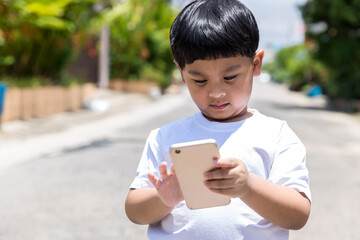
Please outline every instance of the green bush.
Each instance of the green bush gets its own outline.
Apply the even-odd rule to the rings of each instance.
[[[269,71],[276,82],[285,83],[289,85],[291,90],[302,90],[305,85],[312,84],[317,84],[323,87],[323,89],[326,89],[327,83],[327,69],[318,61],[313,58],[310,49],[304,44],[284,48],[278,51],[275,57],[274,61],[264,67],[265,70]]]
[[[168,85],[173,66],[169,40],[169,30],[175,14],[168,1],[162,0],[134,0],[121,2],[108,0],[20,0],[7,1],[0,1],[0,79],[7,79],[13,84],[21,86],[27,85],[34,86],[32,78],[47,79],[39,82],[46,84],[55,84],[70,85],[76,80],[64,75],[64,69],[76,56],[89,34],[97,34],[104,23],[111,26],[110,67],[111,77],[138,80],[142,78],[146,81],[154,81],[164,88]],[[104,6],[96,13],[94,9],[95,3],[100,3]],[[30,81],[23,85],[22,81]]]
[[[308,1],[301,7],[302,15],[308,29],[306,34],[308,39],[312,39],[316,45],[314,57],[320,61],[329,69],[328,94],[331,98],[356,99],[360,99],[360,70],[359,66],[360,58],[360,19],[359,15],[360,9],[360,5],[358,0],[315,0]]]
[[[80,49],[82,41],[85,37],[89,20],[94,16],[92,9],[92,5],[95,0],[86,0],[82,1],[74,0],[15,0],[11,1],[0,1],[0,77],[9,76],[16,82],[14,79],[31,80],[34,76],[38,76],[56,84],[60,81],[63,70]]]
[[[34,77],[15,78],[10,76],[4,76],[3,78],[2,76],[1,82],[5,82],[9,87],[31,88],[37,88],[48,84],[48,83],[47,79],[41,77],[37,77],[33,76]]]
[[[167,87],[168,85],[167,76],[163,72],[156,69],[150,66],[148,67],[143,68],[140,74],[140,79],[144,81],[154,82],[158,84],[163,89]]]
[[[111,47],[110,51],[111,63],[110,70],[111,78],[120,78],[133,80],[135,79],[150,80],[159,83],[161,87],[165,88],[169,84],[171,73],[174,67],[170,46],[169,37],[169,32],[172,22],[175,17],[175,11],[170,7],[169,3],[163,0],[132,0],[122,4],[122,11],[115,9],[108,15],[114,15],[114,12],[118,11],[117,17],[116,15],[111,23]]]

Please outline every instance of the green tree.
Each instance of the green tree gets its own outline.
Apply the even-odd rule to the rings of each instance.
[[[274,61],[273,61],[265,66],[264,69],[270,72],[276,82],[283,82],[289,85],[291,90],[302,90],[304,86],[311,84],[316,84],[321,86],[324,88],[326,87],[327,69],[317,60],[313,59],[311,52],[309,48],[306,44],[301,44],[293,46],[287,47],[280,50],[276,53]]]
[[[0,76],[11,76],[17,78],[30,78],[37,76],[49,79],[52,81],[59,81],[62,71],[80,48],[82,39],[85,37],[87,28],[89,21],[95,14],[92,10],[92,6],[95,0],[18,0],[6,1],[0,1]]]
[[[360,67],[359,69],[360,55],[360,0],[311,0],[300,7],[304,21],[307,25],[307,38],[315,40],[316,46],[314,52],[315,57],[325,64],[329,71],[329,76],[327,88],[328,94],[331,98],[360,99]]]
[[[111,23],[111,47],[110,51],[111,63],[110,73],[112,78],[117,78],[132,79],[158,82],[162,87],[166,87],[169,83],[169,78],[174,67],[169,38],[169,32],[172,22],[175,17],[175,12],[167,1],[161,0],[131,0],[123,3],[113,8],[102,17]]]

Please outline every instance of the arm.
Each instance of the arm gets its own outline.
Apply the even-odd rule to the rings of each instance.
[[[135,189],[130,190],[127,196],[125,204],[125,210],[128,217],[131,221],[137,224],[152,224],[157,222],[161,220],[165,217],[171,212],[173,208],[165,205],[160,199],[155,188],[141,188]]]
[[[167,165],[164,161],[158,168],[162,179],[158,178],[151,173],[147,175],[155,188],[146,188],[132,189],[128,194],[125,205],[126,214],[131,221],[138,224],[152,224],[158,222],[168,215],[172,210],[183,198],[173,166],[171,166],[171,170],[167,172]]]
[[[284,228],[295,230],[301,229],[306,223],[310,213],[310,201],[303,194],[298,192],[294,189],[288,187],[275,184],[269,182],[254,174],[249,174],[249,192],[240,198],[245,202],[245,203],[259,214],[269,221]]]
[[[248,172],[244,163],[237,159],[229,158],[231,159],[223,159],[214,162],[218,168],[212,171],[205,173],[206,182],[205,183],[211,191],[227,195],[231,197],[238,197],[260,215],[269,221],[282,227],[289,229],[299,229],[303,227],[307,221],[310,211],[310,201],[303,195],[295,190],[288,187],[271,183],[254,174]]]

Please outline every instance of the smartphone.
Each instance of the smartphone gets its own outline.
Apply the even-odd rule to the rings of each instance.
[[[170,149],[169,149],[178,181],[184,197],[186,204],[189,209],[197,209],[220,206],[230,204],[231,198],[227,196],[212,192],[204,184],[205,179],[203,175],[206,172],[214,168],[213,162],[214,158],[220,158],[217,142],[213,139],[202,140],[182,143],[171,145]]]

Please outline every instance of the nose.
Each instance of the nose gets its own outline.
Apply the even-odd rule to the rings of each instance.
[[[210,89],[209,94],[209,96],[212,98],[221,98],[225,96],[226,94],[226,90],[220,86],[214,86]]]

